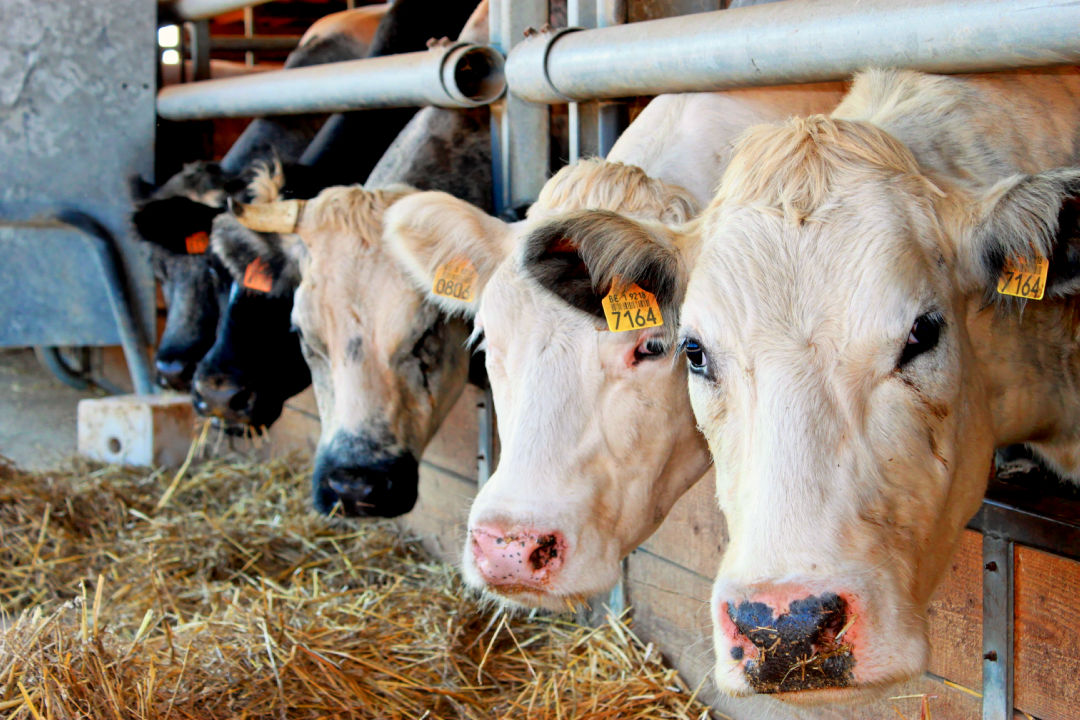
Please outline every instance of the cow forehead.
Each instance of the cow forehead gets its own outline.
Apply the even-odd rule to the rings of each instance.
[[[585,313],[572,307],[525,276],[511,261],[506,261],[496,270],[482,293],[477,314],[477,323],[483,330],[489,347],[504,351],[510,346],[536,353],[539,349],[570,344],[574,347],[576,357],[580,357],[596,346],[595,339],[597,324]]]
[[[370,246],[358,236],[339,235],[332,238],[325,238],[309,247],[308,258],[303,267],[303,277],[295,299],[297,310],[294,317],[321,334],[326,344],[332,348],[339,342],[344,346],[360,331],[370,335],[371,344],[391,352],[400,338],[410,335],[416,322],[422,316],[416,311],[423,301],[422,295],[415,290],[396,261],[380,246]]]
[[[703,226],[704,244],[689,283],[682,323],[700,332],[711,333],[719,344],[752,349],[765,336],[811,343],[828,338],[842,348],[854,342],[892,343],[898,335],[904,335],[916,316],[947,301],[948,287],[946,270],[923,235],[926,223],[913,221],[911,214],[882,188],[865,187],[826,206],[799,224],[790,221],[774,208],[745,206],[716,208]]]

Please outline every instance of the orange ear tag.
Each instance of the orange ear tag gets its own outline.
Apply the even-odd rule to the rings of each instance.
[[[636,283],[622,284],[617,280],[612,285],[612,289],[602,301],[602,305],[610,332],[620,332],[662,326],[663,320],[655,295],[641,288]]]
[[[1041,257],[1032,262],[1019,258],[1008,258],[1003,265],[1002,272],[998,279],[997,292],[1001,294],[1036,300],[1041,300],[1044,295],[1049,264],[1047,259]]]
[[[185,244],[187,253],[192,255],[203,254],[207,251],[209,244],[209,235],[204,231],[200,231],[189,235],[185,238]]]
[[[474,301],[474,287],[478,279],[478,272],[467,258],[459,258],[440,265],[435,272],[432,287],[433,294],[469,303]]]
[[[245,270],[243,281],[243,287],[260,292],[269,293],[273,285],[273,279],[270,273],[270,269],[266,262],[260,258],[257,257],[249,263]]]

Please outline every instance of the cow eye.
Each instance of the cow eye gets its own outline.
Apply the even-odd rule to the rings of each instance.
[[[707,375],[707,359],[704,350],[699,342],[693,338],[686,338],[681,344],[681,350],[686,356],[689,368],[692,373],[704,376]]]
[[[933,349],[938,343],[941,331],[944,326],[944,319],[939,312],[935,311],[921,315],[916,319],[911,328],[897,365],[901,369],[918,356]]]
[[[636,347],[634,351],[635,364],[644,360],[651,359],[663,356],[667,350],[666,346],[660,338],[652,337],[647,339]]]

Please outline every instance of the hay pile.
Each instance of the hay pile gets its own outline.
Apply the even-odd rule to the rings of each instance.
[[[390,522],[351,522],[324,518],[308,511],[305,467],[278,461],[261,466],[208,462],[173,486],[174,475],[83,467],[70,474],[30,474],[0,461],[0,670],[0,712],[13,719],[74,718],[126,719],[213,718],[574,718],[583,719],[708,717],[681,680],[617,620],[595,630],[555,617],[508,617],[469,598],[452,568],[429,559]]]

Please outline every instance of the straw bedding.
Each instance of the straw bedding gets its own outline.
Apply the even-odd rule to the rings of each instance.
[[[308,510],[305,466],[286,460],[257,465],[212,461],[187,474],[150,473],[85,465],[64,473],[27,474],[0,460],[0,713],[12,719],[73,718],[147,719],[190,718],[548,718],[696,718],[709,716],[678,677],[618,619],[593,629],[550,615],[509,617],[469,596],[452,568],[430,559],[391,522],[354,522],[324,518]]]

